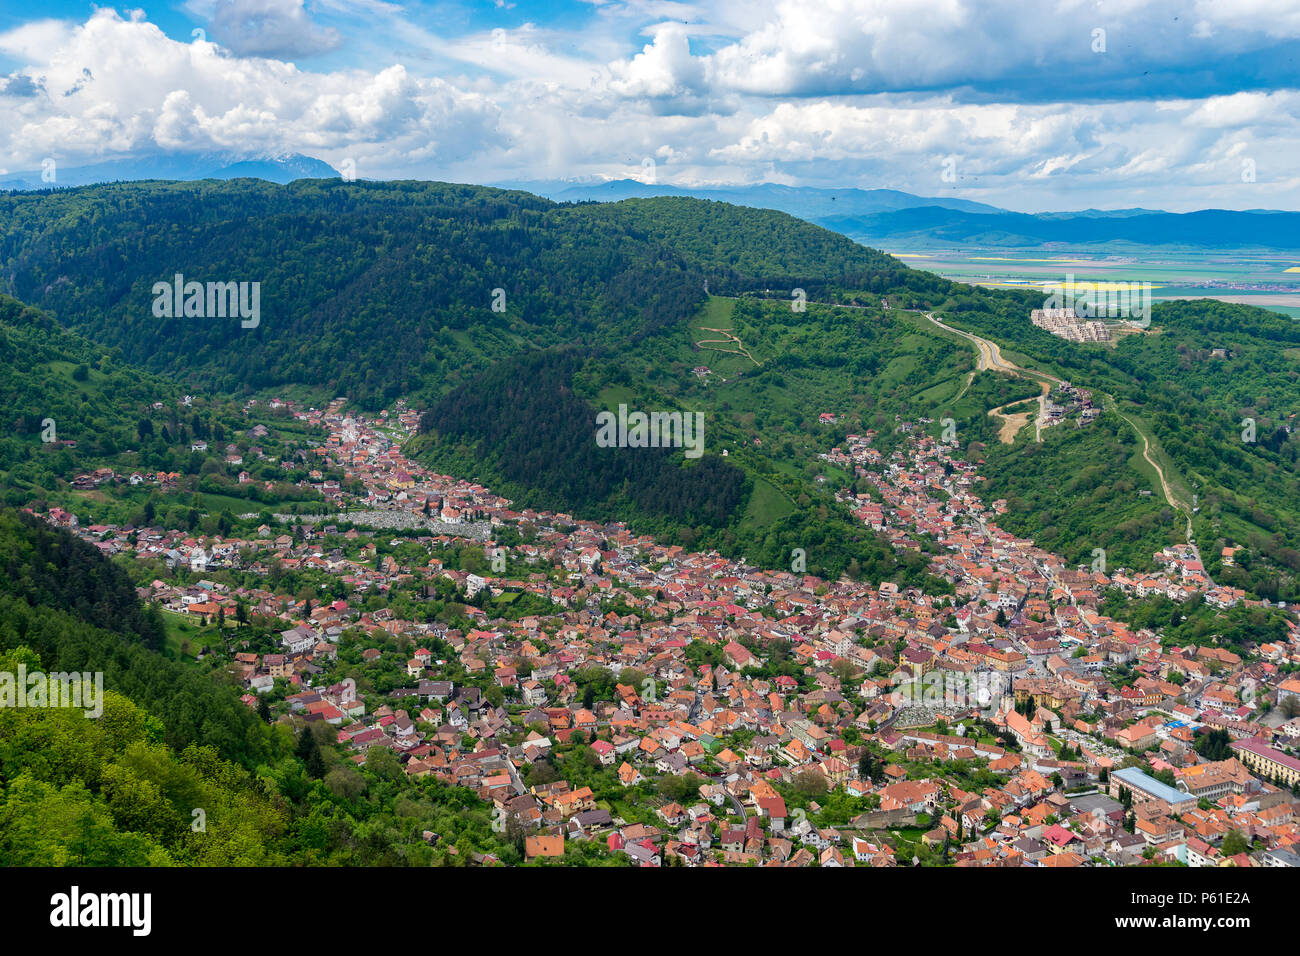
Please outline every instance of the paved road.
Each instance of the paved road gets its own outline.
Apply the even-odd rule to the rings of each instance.
[[[746,822],[747,818],[745,809],[741,803],[735,795],[728,792],[727,794],[728,798],[734,806],[742,819],[742,825]]]

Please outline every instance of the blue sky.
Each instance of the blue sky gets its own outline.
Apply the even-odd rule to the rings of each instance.
[[[412,177],[478,182],[644,178],[651,158],[657,182],[687,185],[776,181],[794,185],[882,187],[972,199],[1026,211],[1140,206],[1169,208],[1300,208],[1300,4],[1292,0],[924,0],[723,0],[701,3],[654,0],[399,2],[395,0],[201,0],[99,8],[72,0],[0,7],[0,171],[33,170],[49,157],[66,166],[159,153],[308,154],[372,178]]]

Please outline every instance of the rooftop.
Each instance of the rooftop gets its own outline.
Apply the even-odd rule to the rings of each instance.
[[[1174,805],[1187,802],[1196,802],[1197,798],[1157,780],[1135,767],[1131,767],[1113,771],[1111,776],[1118,779],[1127,786],[1141,791],[1152,797]]]

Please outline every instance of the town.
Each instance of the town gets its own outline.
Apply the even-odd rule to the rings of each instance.
[[[401,452],[420,416],[404,406],[366,416],[337,400],[323,409],[294,408],[294,417],[329,434],[311,453],[321,473],[343,472],[326,493],[334,512],[321,516],[280,515],[243,536],[82,523],[64,508],[44,515],[110,554],[168,570],[139,587],[140,598],[216,640],[184,650],[235,675],[250,709],[298,729],[324,724],[330,741],[360,764],[387,750],[410,779],[431,777],[472,790],[491,808],[496,831],[518,836],[526,861],[561,860],[583,845],[635,865],[954,866],[1300,865],[1300,625],[1280,607],[1281,638],[1254,646],[1174,645],[1102,611],[1108,595],[1201,599],[1217,613],[1259,605],[1243,592],[1211,582],[1194,544],[1164,549],[1151,572],[1078,568],[997,527],[1007,502],[982,502],[978,469],[915,422],[897,423],[908,439],[888,457],[874,449],[875,434],[853,435],[822,458],[872,483],[874,494],[840,493],[858,519],[902,548],[927,550],[931,571],[952,584],[951,595],[753,568],[742,561],[658,543],[623,526],[525,509],[475,483],[428,470]],[[559,774],[560,757],[580,750],[590,763],[581,782]],[[465,623],[422,613],[438,599],[459,608]]]

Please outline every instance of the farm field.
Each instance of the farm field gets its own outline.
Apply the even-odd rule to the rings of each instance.
[[[1016,250],[944,249],[892,253],[912,267],[933,271],[949,279],[994,288],[1015,288],[1062,282],[1069,275],[1077,282],[1151,282],[1153,301],[1195,298],[1206,298],[1267,308],[1300,318],[1300,250],[1293,257],[1270,253],[1234,252],[1172,252],[1166,249],[1078,253],[1033,248]]]

